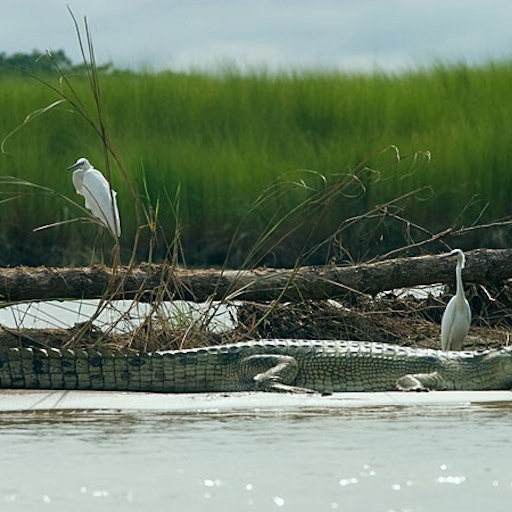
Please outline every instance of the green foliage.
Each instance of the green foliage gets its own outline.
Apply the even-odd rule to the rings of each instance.
[[[164,258],[178,228],[189,264],[222,264],[229,250],[232,264],[242,264],[256,243],[259,248],[252,262],[293,265],[300,250],[310,255],[309,262],[322,263],[333,256],[359,259],[387,251],[447,227],[457,228],[481,221],[510,215],[511,183],[508,177],[512,67],[511,63],[494,63],[478,68],[442,65],[398,75],[381,73],[350,75],[324,71],[269,74],[263,71],[245,75],[230,69],[215,74],[162,72],[157,74],[114,71],[99,76],[103,114],[109,135],[135,188],[146,203],[157,207],[162,242],[151,250],[155,258]],[[8,136],[0,160],[0,175],[10,175],[55,189],[60,194],[75,197],[66,167],[84,155],[98,168],[105,170],[103,145],[94,130],[64,102],[13,132],[27,116],[59,100],[55,90],[72,87],[87,110],[94,111],[89,81],[83,74],[70,72],[68,86],[55,79],[54,90],[37,82],[9,75],[0,80],[0,140]],[[83,263],[80,249],[93,243],[95,227],[73,224],[33,233],[34,228],[81,215],[57,197],[46,196],[0,204],[0,237],[4,248],[0,263]],[[113,187],[117,190],[123,229],[122,244],[127,255],[137,231],[138,223],[131,196],[118,165],[111,166]],[[496,233],[485,238],[466,238],[465,244],[499,244]],[[417,150],[431,153],[430,165],[425,165],[425,154],[415,159]],[[174,199],[179,188],[179,223],[178,227]],[[272,224],[280,227],[265,235]],[[411,230],[415,223],[425,230]],[[405,157],[395,154],[397,146]]]
[[[65,72],[77,74],[80,73],[85,74],[88,67],[84,64],[75,65],[62,49],[54,51],[42,52],[38,50],[34,50],[30,53],[24,53],[20,52],[8,55],[4,52],[0,52],[0,76],[18,73],[26,77],[54,75]],[[111,63],[107,63],[98,67],[98,71],[104,73],[109,71],[113,68]]]
[[[62,49],[49,53],[44,53],[34,49],[30,54],[22,53],[15,53],[9,56],[4,52],[0,53],[0,74],[10,73],[14,71],[18,71],[23,73],[38,74],[45,74],[54,73],[56,66],[63,71],[67,71],[71,70],[73,66],[71,61],[66,55]]]

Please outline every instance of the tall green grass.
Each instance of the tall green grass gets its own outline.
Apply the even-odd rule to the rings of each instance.
[[[358,259],[383,253],[405,243],[418,241],[426,233],[410,228],[414,223],[432,233],[448,227],[456,228],[510,216],[511,182],[509,177],[512,101],[512,63],[504,62],[473,68],[463,65],[439,66],[398,74],[345,74],[323,71],[243,74],[232,68],[215,73],[136,73],[119,71],[99,76],[107,131],[143,200],[159,205],[158,216],[162,241],[152,253],[156,259],[164,257],[176,227],[176,191],[180,189],[179,202],[181,238],[189,264],[222,264],[229,250],[232,265],[241,264],[250,248],[260,239],[260,263],[293,265],[297,254],[328,240],[308,261],[318,263],[347,256]],[[35,118],[7,138],[0,159],[0,175],[9,175],[54,188],[58,193],[76,197],[66,167],[84,155],[98,168],[104,170],[104,153],[101,141],[86,122],[64,103]],[[35,194],[0,204],[0,264],[75,264],[87,263],[96,235],[95,226],[75,223],[33,233],[35,227],[81,215],[58,196]],[[26,116],[56,101],[56,93],[36,80],[8,75],[0,79],[0,136],[2,140],[22,123]],[[126,259],[138,228],[133,201],[117,167],[112,167],[113,188],[117,190],[123,230],[121,242]],[[284,218],[283,228],[292,229],[288,222],[305,221],[278,249],[262,234],[265,228]],[[500,245],[508,232],[493,230],[463,238],[460,245]],[[87,79],[78,75],[68,79],[86,107],[94,114],[94,102]],[[359,187],[355,182],[322,207],[318,206],[348,173],[360,173]],[[344,222],[417,189],[422,191],[364,218],[363,223]],[[286,213],[309,197],[315,199],[316,206],[288,217]],[[430,152],[431,159],[427,166],[424,157],[412,158],[417,151]],[[9,198],[14,189],[4,186],[0,200]],[[56,87],[66,87],[55,77],[46,77]],[[142,243],[139,258],[146,259]],[[275,241],[285,235],[274,232]],[[392,145],[400,149],[400,160]],[[366,166],[379,173],[363,171]],[[235,231],[237,238],[229,249]]]

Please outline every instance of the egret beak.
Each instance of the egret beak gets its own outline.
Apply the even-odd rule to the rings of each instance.
[[[75,170],[82,165],[80,164],[82,163],[76,163],[72,165],[67,168],[67,171],[70,171]]]

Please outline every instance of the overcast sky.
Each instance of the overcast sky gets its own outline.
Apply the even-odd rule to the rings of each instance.
[[[103,63],[111,61],[118,67],[164,69],[214,68],[225,62],[243,67],[264,66],[270,69],[307,67],[358,70],[384,69],[392,71],[426,65],[439,60],[445,62],[464,61],[471,64],[491,59],[495,60],[512,57],[512,1],[506,0],[131,0],[0,0],[0,53],[29,52],[33,50],[63,49],[77,64],[80,60],[74,25],[65,5],[69,4],[80,23],[86,15],[92,32],[97,61]]]

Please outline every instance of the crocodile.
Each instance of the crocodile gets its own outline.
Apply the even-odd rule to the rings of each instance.
[[[259,391],[321,393],[345,392],[455,390],[495,390],[512,388],[512,347],[474,351],[444,351],[435,349],[415,348],[373,342],[267,339],[190,349],[139,353],[133,351],[90,348],[72,349],[42,348],[0,348],[0,388],[135,391],[177,393]]]

